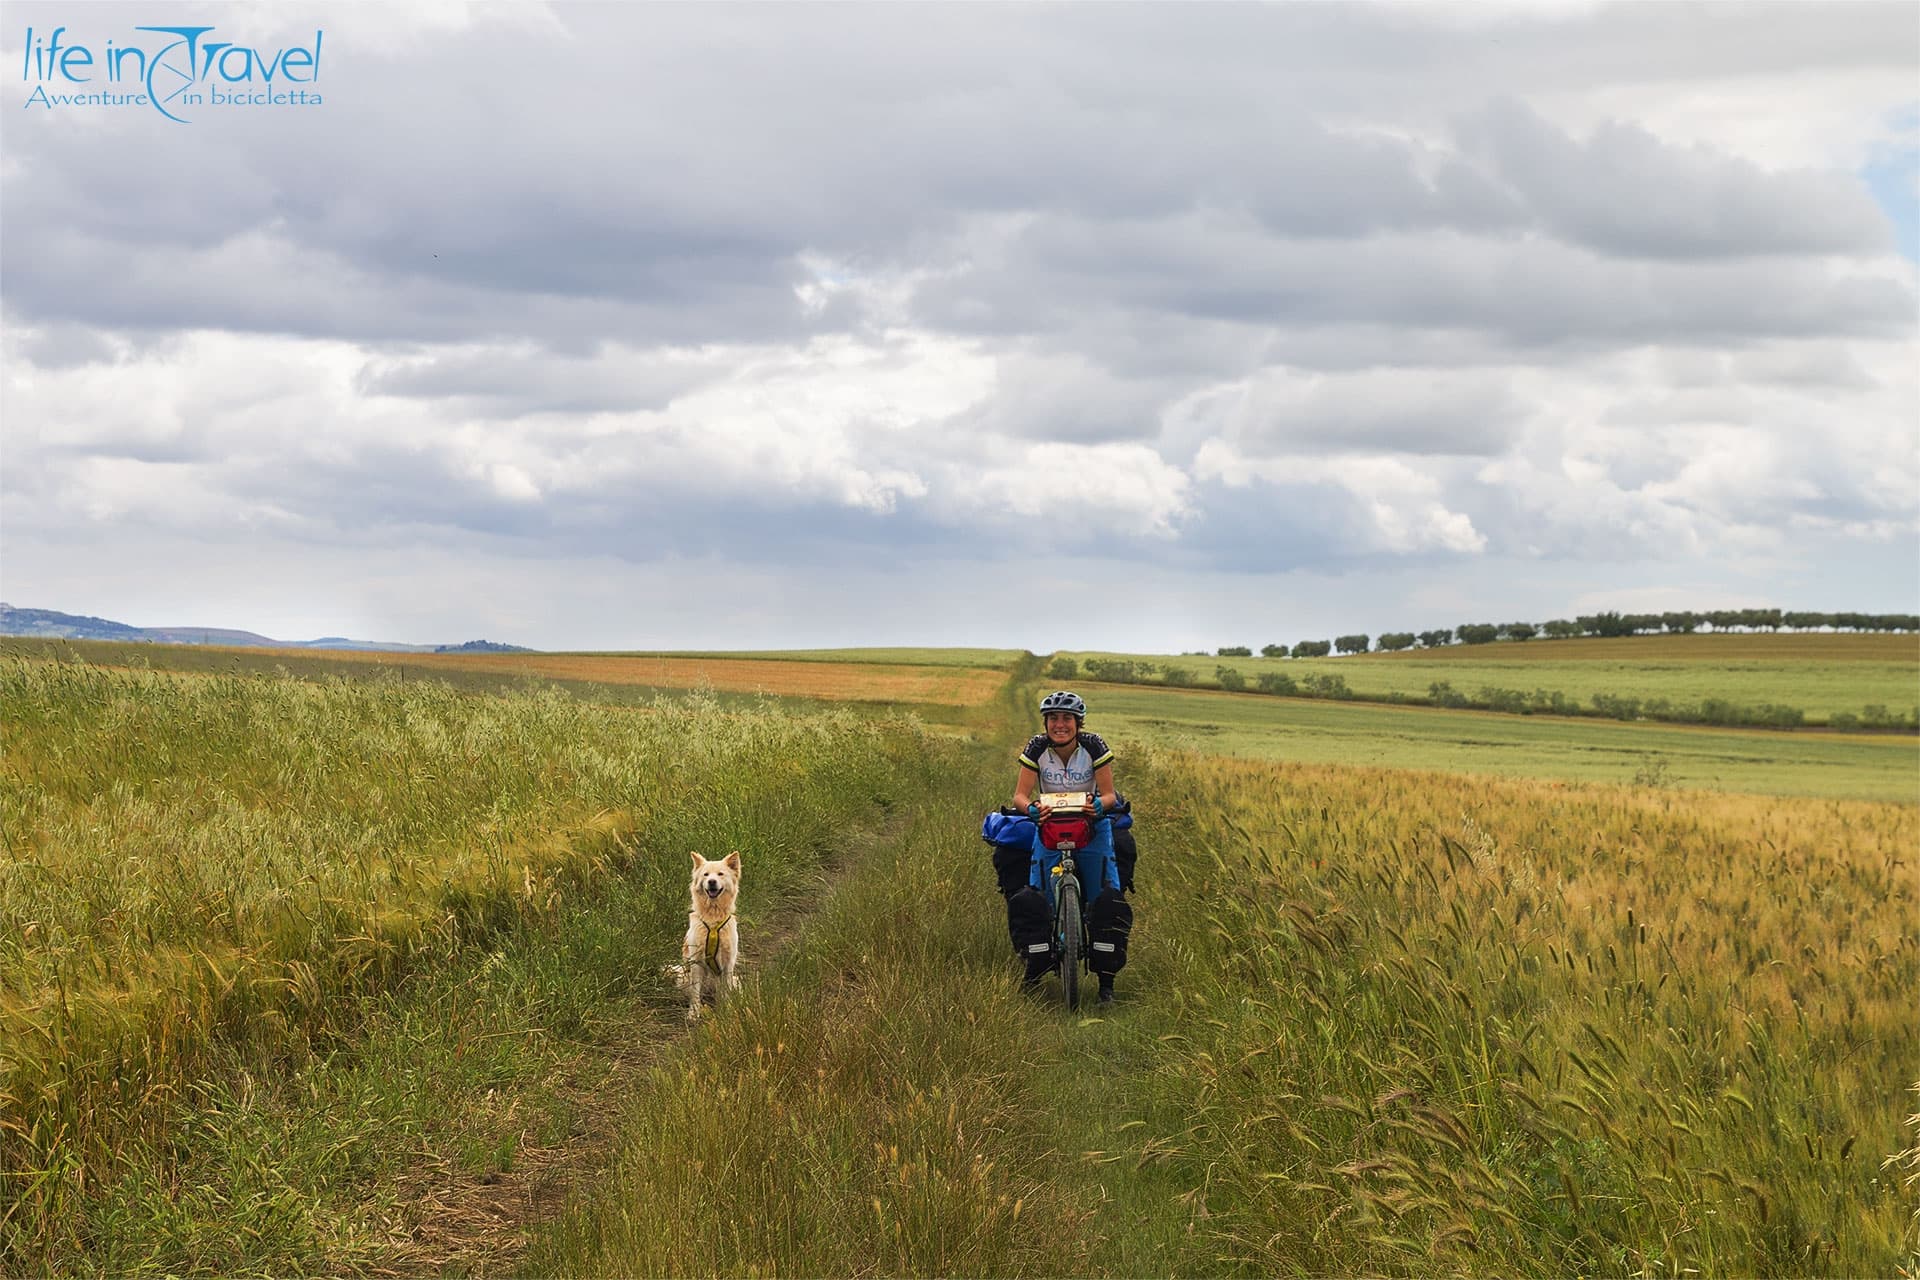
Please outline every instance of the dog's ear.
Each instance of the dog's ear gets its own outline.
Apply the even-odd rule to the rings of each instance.
[[[737,874],[741,871],[741,856],[738,850],[729,853],[724,863]]]
[[[697,868],[704,864],[705,860],[699,852],[695,851],[690,851],[690,856],[693,866]]]

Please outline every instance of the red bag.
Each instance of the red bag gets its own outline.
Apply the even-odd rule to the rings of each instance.
[[[1087,847],[1092,837],[1092,823],[1090,818],[1083,814],[1064,814],[1047,817],[1040,822],[1041,843],[1048,849],[1056,849],[1064,842],[1071,841],[1077,850]]]

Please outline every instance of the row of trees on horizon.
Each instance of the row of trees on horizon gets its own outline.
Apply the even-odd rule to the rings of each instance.
[[[1377,638],[1377,651],[1392,652],[1418,647],[1439,648],[1454,644],[1477,645],[1501,641],[1524,642],[1540,637],[1551,639],[1693,633],[1707,627],[1716,632],[1793,631],[1920,632],[1920,615],[1744,609],[1700,612],[1686,611],[1638,614],[1609,612],[1537,623],[1524,622],[1468,624],[1429,631],[1384,633]],[[1334,653],[1358,655],[1376,647],[1374,639],[1365,634],[1352,634],[1328,640],[1301,641],[1291,646],[1267,644],[1258,651],[1262,657],[1316,658]],[[1220,657],[1252,657],[1255,651],[1247,646],[1224,646],[1216,651]]]

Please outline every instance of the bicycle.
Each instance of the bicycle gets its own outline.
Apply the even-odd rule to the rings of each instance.
[[[1052,910],[1054,952],[1068,1010],[1078,1009],[1081,972],[1091,972],[1089,961],[1091,946],[1082,898],[1085,891],[1075,855],[1095,844],[1096,804],[1091,792],[1043,793],[1037,799],[1047,816],[1041,819],[1033,860],[1033,873]],[[1111,849],[1088,869],[1098,876],[1095,894],[1107,887],[1119,888]]]

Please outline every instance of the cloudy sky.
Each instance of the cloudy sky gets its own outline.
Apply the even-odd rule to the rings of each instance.
[[[952,5],[7,5],[0,12],[0,594],[9,602],[134,622],[439,643],[482,637],[547,648],[968,644],[1165,651],[1628,610],[1757,606],[1911,612],[1920,606],[1920,6],[1901,4]],[[213,105],[210,93],[269,89],[225,78],[316,43],[317,74],[287,58],[270,90],[321,100]],[[59,102],[59,94],[139,91],[139,49],[168,105]],[[191,71],[163,25],[208,26]]]

